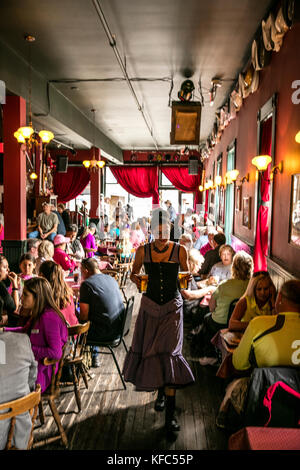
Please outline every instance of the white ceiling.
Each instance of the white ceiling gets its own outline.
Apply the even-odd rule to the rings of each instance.
[[[0,40],[26,59],[29,46],[23,38],[25,32],[37,36],[32,48],[32,67],[50,81],[78,79],[77,83],[52,83],[61,93],[92,121],[91,108],[96,109],[96,126],[122,149],[155,148],[155,140],[160,148],[170,148],[171,109],[169,105],[169,96],[173,79],[172,100],[177,100],[177,94],[181,83],[189,74],[195,85],[194,101],[199,101],[200,93],[197,83],[201,80],[204,103],[201,122],[200,139],[204,142],[211,131],[215,118],[215,111],[223,104],[239,73],[247,61],[252,40],[261,21],[269,10],[273,0],[98,0],[110,31],[115,36],[117,48],[126,67],[131,83],[146,120],[154,133],[152,137],[129,89],[95,8],[93,0],[11,0],[0,4],[1,29]],[[72,132],[66,126],[52,123],[56,134],[62,141],[76,143],[83,148],[89,145],[89,140]],[[208,105],[211,79],[216,76],[224,79],[213,108]],[[51,125],[51,117],[43,121]]]

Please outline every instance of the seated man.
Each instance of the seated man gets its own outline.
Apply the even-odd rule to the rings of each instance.
[[[261,315],[254,318],[250,321],[240,342],[238,347],[233,351],[232,361],[234,368],[237,370],[243,371],[243,375],[247,374],[250,375],[253,368],[300,367],[300,280],[292,280],[284,283],[281,288],[277,296],[275,306],[276,315]],[[232,381],[228,386],[223,400],[220,407],[216,425],[223,428],[228,426],[228,419],[227,415],[230,404],[234,404],[234,408],[242,414],[246,398],[249,385],[249,377],[243,377]]]
[[[29,336],[25,334],[21,335],[10,332],[4,332],[0,327],[0,383],[4,385],[0,387],[0,403],[5,403],[25,396],[35,389],[35,385],[37,374],[37,365],[32,350]],[[30,436],[32,424],[29,412],[17,416],[15,425],[14,436],[11,444],[18,449],[26,450]],[[6,444],[10,423],[10,419],[0,421],[0,450],[4,449]]]
[[[37,238],[29,238],[27,241],[27,252],[29,253],[37,259],[38,257],[38,249],[41,242],[41,240]]]
[[[220,247],[226,243],[226,239],[225,235],[221,233],[217,233],[213,238],[213,249],[206,252],[204,256],[204,261],[201,268],[199,272],[199,274],[204,276],[205,278],[210,272],[212,267],[217,263],[221,261],[220,255],[219,252]]]
[[[53,241],[57,233],[57,229],[59,222],[56,214],[51,211],[51,205],[45,201],[42,205],[44,211],[38,215],[37,220],[37,230],[29,233],[28,238],[41,238],[42,240],[47,239]]]
[[[119,334],[124,310],[124,306],[120,290],[118,284],[115,279],[108,275],[102,274],[98,266],[98,261],[94,258],[86,258],[82,260],[81,271],[83,281],[80,288],[80,314],[79,318],[81,322],[91,321],[91,325],[88,333],[87,344],[91,341],[109,341],[114,339]],[[92,363],[93,367],[97,367],[100,365],[99,356],[99,348],[93,346]]]
[[[248,370],[251,366],[262,367],[289,366],[300,366],[300,281],[286,281],[282,286],[276,300],[275,307],[276,315],[259,316],[251,320],[245,332],[239,345],[234,352],[232,359],[235,369],[240,370]],[[255,359],[256,364],[252,364],[251,358]]]

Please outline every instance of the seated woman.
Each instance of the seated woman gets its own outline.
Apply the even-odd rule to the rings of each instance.
[[[2,325],[6,324],[9,326],[16,326],[18,322],[18,316],[14,314],[18,309],[19,307],[18,279],[17,274],[9,271],[9,267],[7,259],[1,255],[0,258],[0,297],[3,302],[3,313],[1,323]],[[12,294],[10,295],[8,289],[11,289]]]
[[[85,258],[85,253],[82,245],[80,241],[77,237],[78,230],[77,225],[73,224],[68,228],[70,229],[68,233],[70,238],[70,240],[68,244],[67,242],[66,252],[69,256],[75,260],[80,261],[84,258]]]
[[[233,300],[238,299],[243,295],[247,287],[253,271],[253,260],[250,255],[243,251],[239,251],[233,258],[232,269],[232,278],[225,281],[221,282],[211,297],[209,304],[210,313],[204,318],[203,328],[197,339],[197,353],[201,356],[198,360],[201,365],[214,365],[217,361],[215,349],[211,343],[211,339],[219,330],[227,327],[229,306]],[[195,355],[195,350],[191,353]]]
[[[190,269],[190,271],[193,276],[192,280],[188,289],[181,289],[181,294],[183,298],[183,307],[184,319],[190,321],[195,326],[202,322],[202,315],[206,311],[200,307],[200,303],[202,298],[206,295],[213,292],[216,288],[212,286],[208,286],[203,288],[199,288],[200,282],[196,282],[194,276],[196,276],[200,268],[203,261],[203,258],[198,249],[191,249],[188,254],[188,258]]]
[[[39,274],[39,269],[41,264],[45,261],[49,260],[53,260],[54,252],[54,247],[53,243],[48,240],[44,240],[39,244],[38,251],[38,258],[36,259],[36,263],[35,272]]]
[[[62,236],[64,235],[58,234],[54,239],[54,254],[53,259],[57,264],[61,265],[62,269],[67,272],[73,272],[76,268],[77,266],[74,260],[72,260],[65,250],[66,249],[66,245],[70,240],[69,238]]]
[[[224,244],[219,249],[219,254],[221,261],[217,263],[212,267],[208,276],[208,284],[217,284],[223,281],[231,278],[231,270],[233,257],[235,254],[235,252],[231,246]]]
[[[94,223],[90,223],[89,227],[86,227],[80,239],[81,244],[85,252],[85,257],[90,258],[90,257],[94,257],[94,255],[97,250],[96,239],[95,241],[96,226]]]
[[[131,242],[130,241],[130,235],[129,226],[128,226],[123,229],[120,242],[118,243],[117,248],[119,255],[119,259],[121,263],[129,263],[132,257],[132,251],[133,247]]]
[[[275,309],[274,311],[276,296],[276,290],[268,272],[262,273],[259,272],[254,274],[248,285],[246,292],[241,298],[236,305],[229,322],[229,329],[232,330],[244,331],[252,319],[260,315],[271,315],[275,314]]]
[[[64,317],[58,308],[54,300],[51,287],[48,281],[40,277],[36,277],[25,281],[22,297],[22,305],[27,309],[31,309],[31,315],[29,320],[24,327],[10,328],[5,327],[4,331],[12,331],[29,335],[33,352],[38,365],[37,381],[41,386],[42,393],[47,389],[51,382],[52,372],[52,365],[43,365],[44,358],[56,359],[60,359],[62,354],[62,349],[68,338],[68,334],[67,325]],[[59,368],[57,363],[56,370]]]
[[[131,242],[134,249],[137,249],[141,244],[145,242],[145,236],[142,230],[141,229],[140,225],[138,222],[132,224],[131,230],[130,242]]]
[[[185,246],[188,252],[192,249],[193,245],[192,235],[188,233],[183,233],[180,237],[178,241],[180,245],[181,245]]]
[[[64,279],[63,272],[61,266],[52,261],[45,261],[40,268],[39,275],[43,277],[48,280],[52,289],[54,299],[57,305],[64,317],[68,324],[68,325],[72,326],[79,323],[75,313],[75,306],[73,297],[73,293],[71,289],[67,284]]]

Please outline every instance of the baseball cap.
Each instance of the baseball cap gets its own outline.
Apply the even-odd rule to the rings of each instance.
[[[56,235],[53,241],[54,245],[54,246],[59,245],[64,243],[68,243],[70,240],[70,238],[66,237],[63,236],[65,235],[59,234],[57,235]]]

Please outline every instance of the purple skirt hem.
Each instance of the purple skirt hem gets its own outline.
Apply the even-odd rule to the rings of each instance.
[[[124,376],[124,380],[135,385],[137,391],[151,391],[156,390],[161,387],[166,386],[177,388],[184,387],[193,383],[195,380],[189,365],[181,354],[173,355],[162,353],[142,358],[140,354],[133,352],[131,348],[130,349],[126,356],[123,369]],[[149,375],[149,371],[151,371],[151,375]]]

